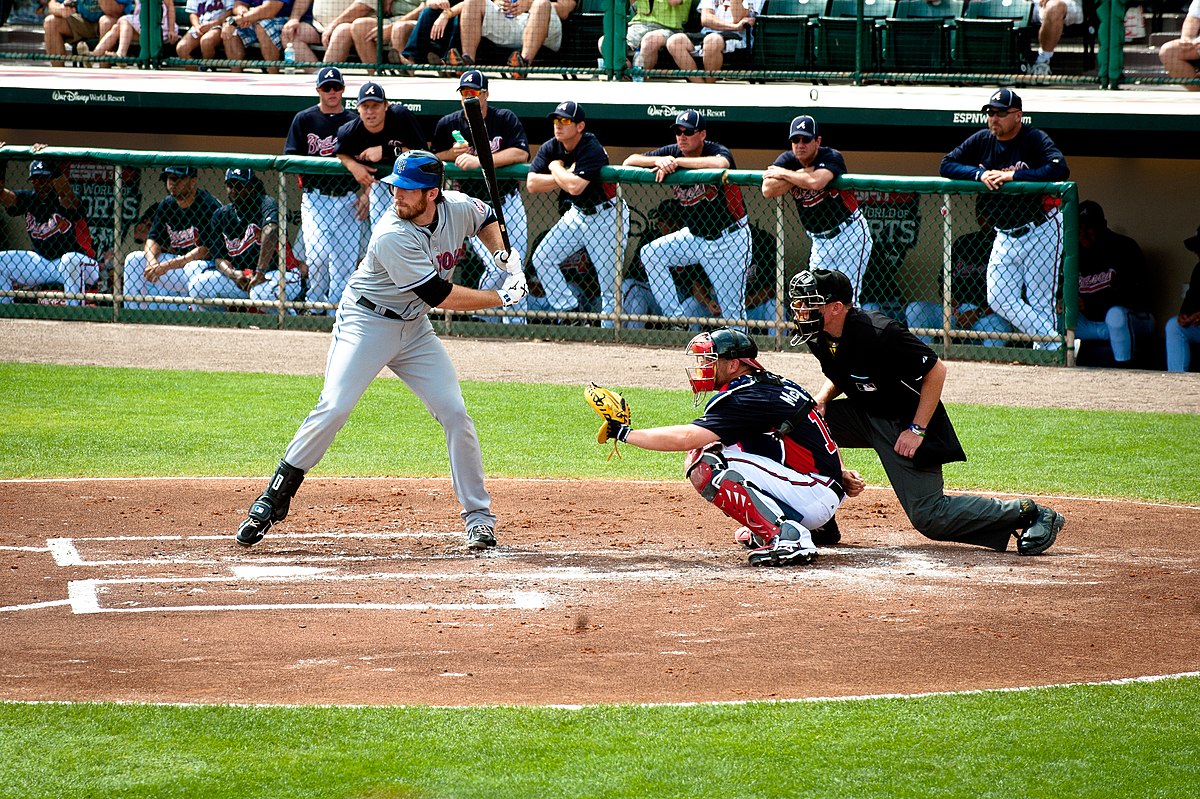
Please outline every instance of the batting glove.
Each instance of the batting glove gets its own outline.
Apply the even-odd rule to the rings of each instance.
[[[511,275],[515,275],[523,271],[521,261],[517,252],[514,248],[497,250],[493,252],[493,257],[496,268]]]
[[[502,307],[508,307],[518,303],[528,294],[528,286],[526,278],[523,272],[518,272],[509,276],[505,281],[501,289],[497,292],[501,300]]]

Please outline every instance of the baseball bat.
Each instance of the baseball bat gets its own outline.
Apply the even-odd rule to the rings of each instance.
[[[502,205],[490,143],[478,98],[472,97],[465,99],[463,103],[473,146],[476,152],[498,224],[504,249],[511,249],[509,237],[503,215]]]

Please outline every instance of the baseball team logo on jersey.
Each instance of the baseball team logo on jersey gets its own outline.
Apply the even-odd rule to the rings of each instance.
[[[472,203],[474,206],[477,213],[481,218],[485,218],[489,214],[489,209],[481,200],[474,198],[470,198]]]
[[[169,230],[170,252],[186,252],[199,244],[199,230],[194,226],[181,230]]]
[[[72,222],[60,214],[56,213],[52,214],[50,218],[44,222],[40,222],[30,213],[26,213],[25,218],[26,227],[31,239],[46,240],[58,235],[68,234],[72,228]]]
[[[680,204],[685,207],[697,205],[702,202],[713,201],[718,199],[720,192],[719,187],[709,184],[704,185],[678,186],[673,186],[673,194]]]
[[[226,249],[230,257],[235,257],[244,254],[259,243],[261,232],[261,228],[256,224],[252,224],[247,226],[242,237],[237,239],[232,239],[227,235],[224,237]]]
[[[439,277],[448,280],[460,259],[465,255],[467,245],[463,244],[457,251],[445,251],[439,252],[434,255],[434,259]]]
[[[795,187],[791,188],[791,197],[805,207],[814,207],[826,199],[839,200],[844,203],[845,207],[852,212],[858,208],[857,199],[852,191],[823,189],[817,190]]]
[[[325,157],[329,157],[334,155],[337,143],[336,133],[326,137],[322,137],[310,132],[307,136],[307,144],[308,154]]]

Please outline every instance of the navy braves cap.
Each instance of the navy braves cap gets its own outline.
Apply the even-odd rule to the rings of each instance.
[[[182,178],[185,177],[194,177],[198,175],[196,167],[190,166],[169,166],[164,168],[160,174],[160,179],[164,180],[170,177]]]
[[[43,160],[34,160],[30,162],[29,171],[29,177],[53,177],[55,173],[50,164]]]
[[[574,101],[563,101],[557,105],[553,111],[546,116],[551,119],[559,117],[578,122],[586,119],[583,107]]]
[[[458,90],[471,89],[479,91],[488,91],[488,79],[480,70],[469,70],[461,76]]]
[[[237,182],[250,183],[254,178],[254,173],[251,168],[239,167],[228,168],[225,174],[225,183]]]
[[[687,109],[678,114],[671,128],[679,127],[687,129],[689,131],[702,131],[706,129],[706,124],[704,116],[696,110],[692,109]]]
[[[1007,88],[1002,88],[995,91],[981,110],[985,111],[989,108],[995,108],[1001,110],[1007,110],[1011,108],[1022,109],[1022,101],[1019,95],[1011,89]]]
[[[816,138],[819,134],[819,129],[816,121],[812,116],[806,115],[796,116],[791,122],[789,129],[789,141],[792,137],[799,136],[804,136],[812,138]]]
[[[375,101],[382,102],[387,102],[385,93],[383,88],[380,84],[373,82],[368,82],[361,86],[358,93],[358,103]]]
[[[318,71],[316,79],[316,87],[322,87],[331,84],[335,84],[344,87],[345,83],[341,71],[335,67],[324,67]]]

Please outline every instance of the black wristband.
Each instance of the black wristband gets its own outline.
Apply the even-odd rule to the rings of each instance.
[[[632,429],[629,425],[621,423],[619,426],[615,437],[617,441],[625,443],[628,436]]]

